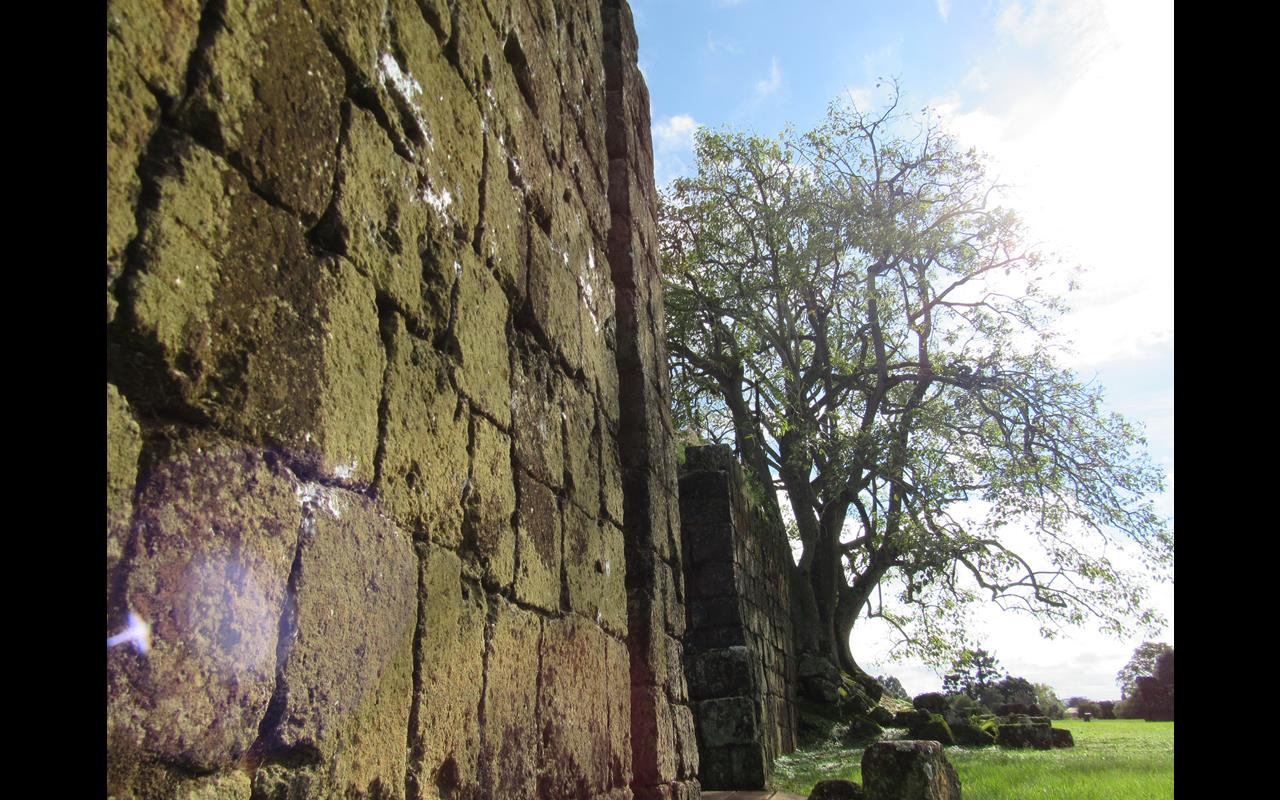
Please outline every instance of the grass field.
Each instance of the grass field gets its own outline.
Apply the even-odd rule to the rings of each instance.
[[[1173,771],[1174,723],[1133,720],[1097,720],[1087,723],[1076,720],[1061,720],[1052,724],[1072,731],[1076,747],[1068,749],[1040,750],[1009,750],[997,747],[977,748],[946,747],[946,754],[960,776],[964,800],[1168,800],[1173,797]],[[844,747],[835,742],[781,757],[775,765],[772,788],[805,796],[818,780],[843,777],[861,783],[860,768],[863,747]]]

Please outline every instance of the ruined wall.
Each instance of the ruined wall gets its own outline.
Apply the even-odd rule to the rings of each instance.
[[[710,789],[764,788],[775,757],[794,750],[796,731],[796,658],[792,633],[790,580],[793,561],[785,533],[769,521],[751,501],[742,470],[726,446],[689,447],[678,484],[687,580],[688,629],[684,639],[688,688],[697,725],[702,785]]]
[[[663,347],[647,95],[637,69],[634,27],[622,0],[116,0],[107,4],[108,140],[107,631],[118,635],[135,618],[150,634],[108,647],[108,794],[117,797],[616,798],[697,795],[696,763],[680,665],[681,571]]]

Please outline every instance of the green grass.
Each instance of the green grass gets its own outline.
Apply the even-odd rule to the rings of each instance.
[[[1173,722],[1147,722],[1140,720],[1097,720],[1087,723],[1076,720],[1061,720],[1052,724],[1072,731],[1076,747],[1046,751],[948,747],[945,753],[960,775],[964,800],[1166,800],[1173,797]],[[860,767],[863,747],[848,747],[834,741],[781,757],[775,765],[771,788],[806,796],[818,780],[840,778],[861,782]]]

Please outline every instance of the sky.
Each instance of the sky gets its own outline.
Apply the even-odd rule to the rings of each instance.
[[[871,108],[885,95],[879,79],[898,79],[904,109],[933,108],[951,133],[991,157],[993,174],[1015,186],[1008,198],[1046,248],[1085,268],[1058,330],[1075,344],[1064,364],[1103,386],[1109,407],[1143,426],[1151,459],[1165,472],[1166,491],[1155,498],[1157,509],[1173,519],[1173,3],[1125,0],[631,0],[640,45],[639,64],[650,90],[656,177],[660,186],[693,169],[693,132],[702,125],[776,135],[788,123],[803,131],[818,123],[830,101],[844,94]],[[1144,639],[1173,643],[1173,584],[1154,584],[1151,603],[1169,620],[1163,632],[1118,640],[1081,628],[1044,641],[1036,622],[987,610],[976,617],[972,634],[1010,673],[1053,686],[1059,695],[1119,699],[1114,676]],[[941,688],[940,673],[918,662],[890,660],[888,626],[873,619],[854,631],[854,654],[872,674],[894,674],[912,694]]]

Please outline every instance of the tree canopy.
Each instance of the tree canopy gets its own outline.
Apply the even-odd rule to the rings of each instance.
[[[1049,285],[1051,261],[1029,246],[1019,216],[996,203],[1000,189],[980,155],[960,147],[931,114],[903,114],[895,98],[875,113],[838,101],[815,130],[772,137],[702,129],[696,137],[696,175],[676,180],[662,198],[660,224],[675,412],[679,426],[705,441],[733,442],[767,510],[802,543],[798,571],[812,594],[811,625],[799,634],[853,672],[859,671],[846,642],[859,616],[879,616],[898,629],[904,650],[941,664],[956,651],[967,606],[982,598],[1037,616],[1046,630],[1091,619],[1113,633],[1152,626],[1159,617],[1145,606],[1145,580],[1112,562],[1108,544],[1135,541],[1148,567],[1161,574],[1172,566],[1172,535],[1147,499],[1163,480],[1144,454],[1139,430],[1104,408],[1101,390],[1061,367],[1049,324],[1064,307]],[[884,602],[880,586],[893,577],[909,615]]]
[[[950,672],[944,677],[943,692],[948,695],[964,694],[976,700],[986,688],[998,681],[1002,673],[998,660],[991,654],[980,648],[976,650],[965,648],[952,663]]]
[[[1144,642],[1135,649],[1130,661],[1116,675],[1117,684],[1121,689],[1121,699],[1132,698],[1138,677],[1155,676],[1157,672],[1157,664],[1161,657],[1173,653],[1173,647],[1163,642]],[[1172,683],[1172,661],[1170,657],[1166,668],[1169,675],[1169,682]]]

